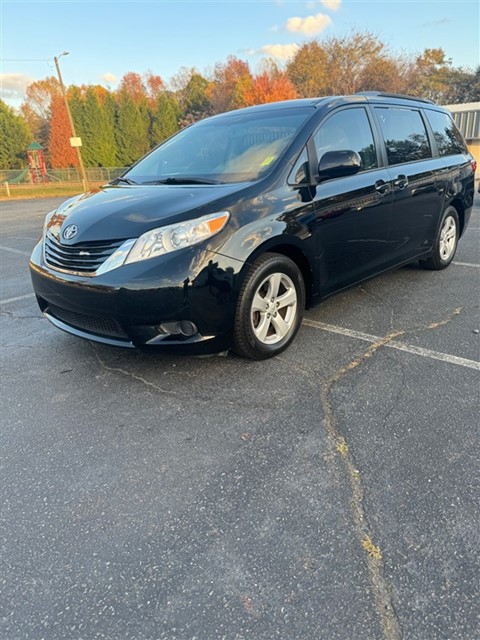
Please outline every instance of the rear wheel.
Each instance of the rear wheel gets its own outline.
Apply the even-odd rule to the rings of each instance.
[[[260,257],[252,266],[246,277],[239,295],[237,305],[234,329],[234,351],[247,358],[259,360],[271,357],[281,352],[291,343],[299,328],[305,305],[305,286],[301,272],[295,263],[283,255],[268,253]]]
[[[457,211],[453,206],[449,206],[444,212],[437,237],[435,242],[432,256],[426,259],[421,261],[422,266],[427,269],[434,270],[440,270],[446,268],[451,262],[455,255],[458,243],[459,235],[459,220]]]

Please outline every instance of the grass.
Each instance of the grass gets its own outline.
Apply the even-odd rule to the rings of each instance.
[[[79,194],[84,191],[83,185],[80,181],[79,183],[48,183],[40,185],[9,185],[10,197],[7,196],[5,185],[0,185],[0,201],[8,201],[16,199],[43,198],[59,196],[69,196]],[[96,182],[94,183],[89,183],[89,188],[99,187],[106,182]]]

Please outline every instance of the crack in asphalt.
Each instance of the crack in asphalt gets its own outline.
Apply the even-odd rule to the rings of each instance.
[[[145,385],[163,393],[171,395],[178,395],[174,390],[166,389],[158,385],[135,373],[126,370],[119,367],[113,367],[108,365],[101,359],[93,345],[91,345],[94,355],[101,367],[105,370],[109,372],[117,372],[130,377],[145,384]]]
[[[106,364],[99,355],[93,343],[89,343],[92,350],[101,368],[110,373],[119,373],[132,378],[137,381],[157,391],[177,398],[181,397],[185,399],[185,392],[179,387],[178,391],[172,389],[168,389],[157,384],[131,371],[126,370],[120,367],[111,366]],[[207,395],[203,393],[195,393],[195,400],[205,403],[213,403],[219,401],[214,395]],[[245,408],[245,402],[242,398],[239,401],[222,399],[221,403],[234,408],[236,407]],[[263,410],[269,406],[270,402],[268,399],[265,403],[248,404],[251,409]],[[186,375],[190,378],[194,376],[189,372],[183,372],[178,371],[174,372],[164,372],[164,375]],[[178,403],[175,408],[180,409],[181,407]]]
[[[362,547],[366,554],[366,558],[371,580],[372,589],[385,639],[390,640],[401,640],[403,636],[400,622],[393,603],[393,589],[385,577],[385,570],[381,548],[373,543],[375,539],[373,528],[369,521],[365,506],[363,501],[365,490],[360,471],[356,467],[350,448],[338,425],[331,397],[332,388],[351,371],[360,366],[381,348],[387,345],[399,337],[411,333],[427,330],[435,330],[449,323],[462,312],[463,307],[456,307],[446,318],[417,327],[392,331],[372,344],[364,353],[339,369],[324,381],[321,392],[321,398],[325,414],[324,422],[327,432],[344,462],[351,489],[351,504],[356,531]],[[384,417],[384,423],[396,407],[401,396],[401,390],[397,395],[392,406]],[[402,389],[405,376],[402,366]]]
[[[367,563],[370,574],[373,593],[386,640],[401,640],[402,636],[400,624],[393,605],[391,588],[384,577],[384,568],[381,550],[372,542],[375,538],[363,503],[364,489],[360,473],[357,469],[347,443],[339,428],[330,396],[333,386],[337,383],[350,371],[358,367],[374,355],[376,351],[396,338],[406,333],[402,330],[392,332],[375,342],[361,355],[339,369],[324,382],[321,392],[321,398],[325,413],[324,421],[328,433],[344,462],[351,488],[351,503],[356,531],[362,546],[366,553]]]

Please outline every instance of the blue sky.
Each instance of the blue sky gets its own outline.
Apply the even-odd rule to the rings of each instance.
[[[264,56],[272,55],[282,62],[299,45],[313,37],[321,39],[333,35],[343,35],[354,29],[372,32],[387,44],[392,52],[412,54],[427,48],[443,48],[455,66],[476,67],[480,62],[480,25],[478,0],[307,0],[299,1],[277,0],[228,0],[124,1],[43,1],[1,0],[1,86],[3,99],[17,107],[20,103],[26,83],[54,74],[53,57],[66,50],[71,54],[60,61],[65,84],[103,84],[115,88],[117,80],[127,71],[143,73],[149,70],[168,81],[181,67],[195,67],[203,74],[231,54],[247,60],[253,69]]]

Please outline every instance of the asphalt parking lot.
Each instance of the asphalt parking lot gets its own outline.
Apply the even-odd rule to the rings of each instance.
[[[480,639],[479,441],[478,437],[480,213],[479,199],[453,264],[444,272],[429,272],[412,265],[355,287],[309,311],[293,347],[275,359],[259,363],[229,357],[166,358],[90,343],[60,332],[41,317],[31,290],[27,262],[46,213],[63,199],[1,202],[0,262],[1,413],[0,638],[7,640],[219,640]]]

